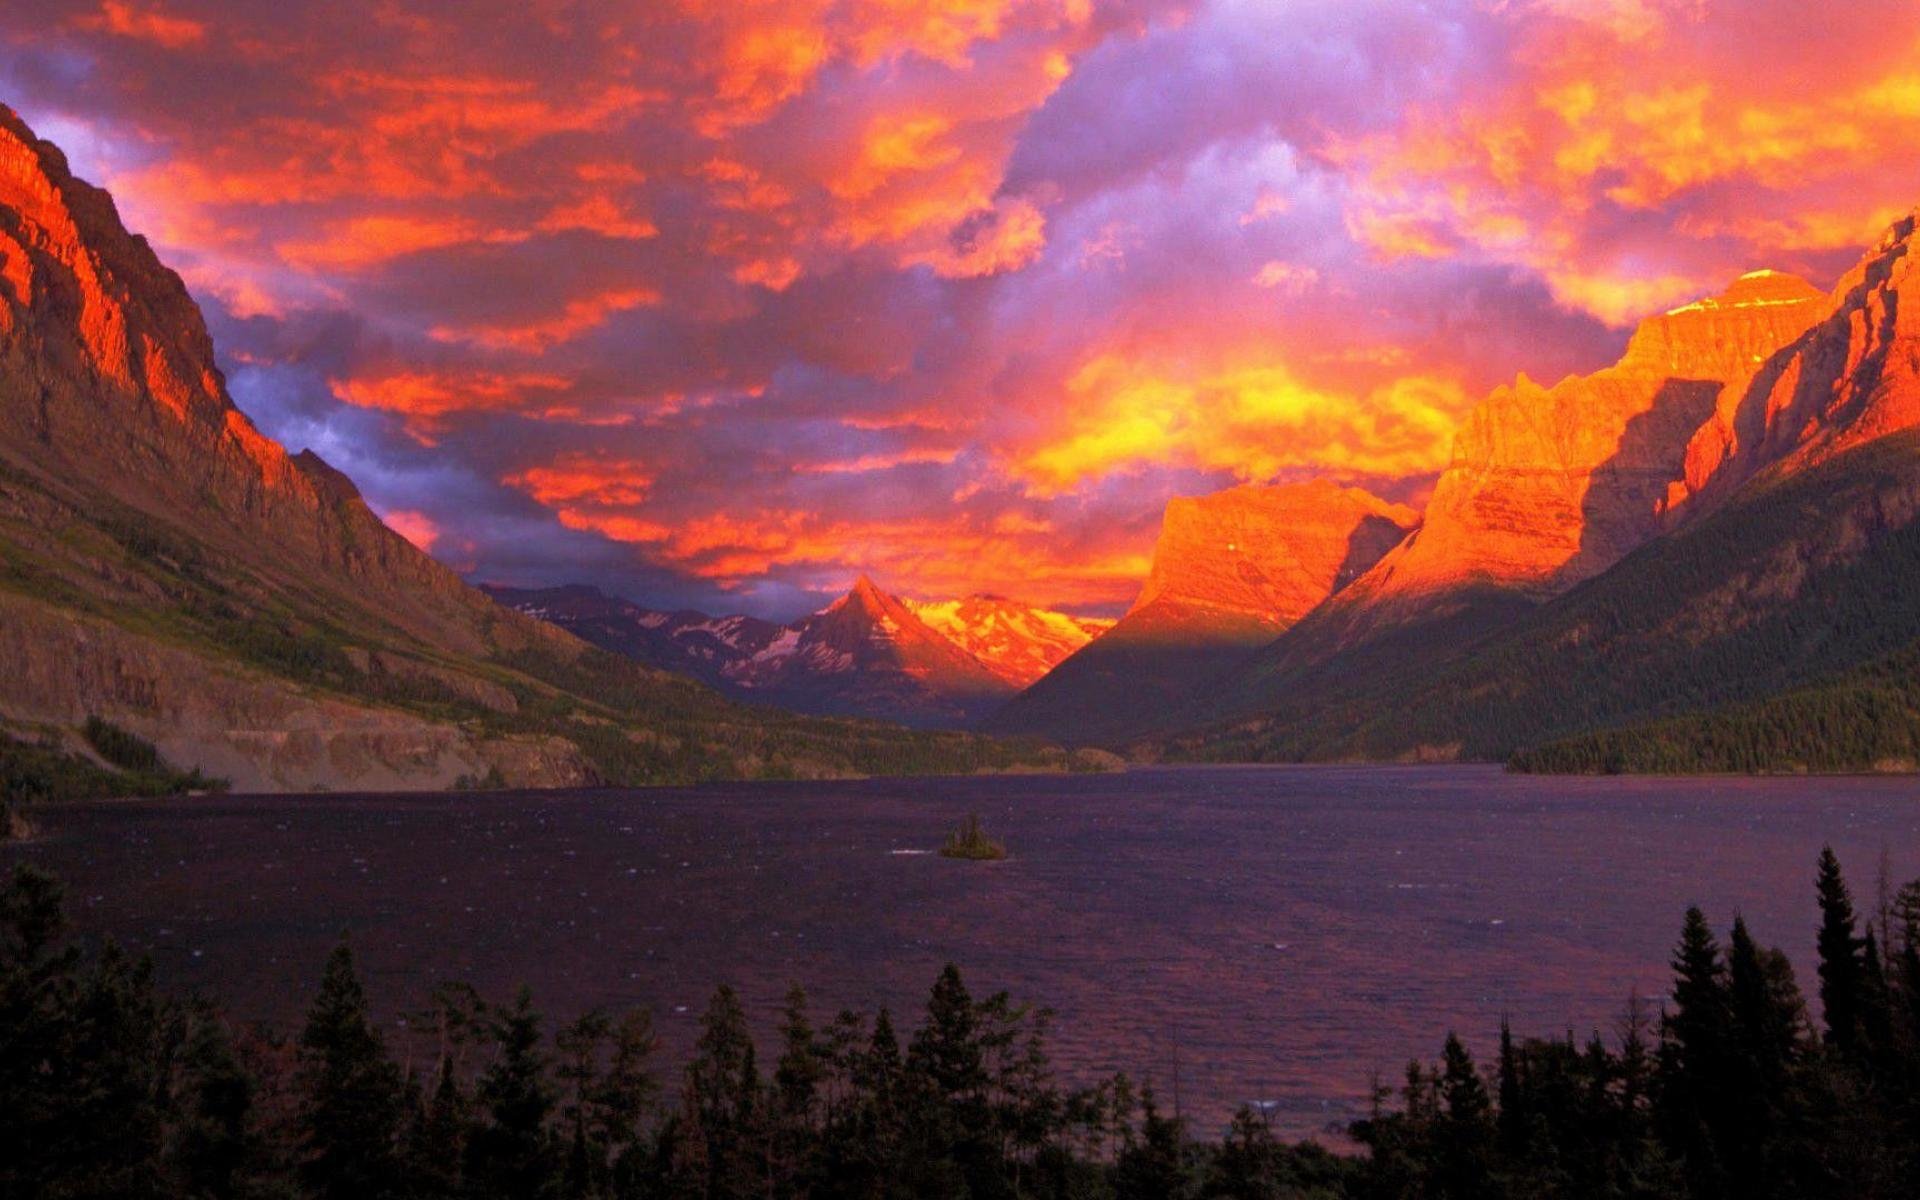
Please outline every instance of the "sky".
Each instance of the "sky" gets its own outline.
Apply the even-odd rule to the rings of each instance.
[[[1161,509],[1170,496],[1324,475],[1418,504],[1447,460],[1454,424],[1487,390],[1521,372],[1546,381],[1611,362],[1635,321],[1768,266],[1829,286],[1894,217],[1920,204],[1920,0],[1398,0],[278,0],[10,0],[0,11],[0,96],[104,187],[202,303],[237,404],[290,449],[310,447],[352,476],[391,525],[470,578],[521,585],[589,582],[644,603],[786,617],[816,607],[864,571],[890,590],[929,599],[984,591],[1088,614],[1122,610],[1145,576]]]

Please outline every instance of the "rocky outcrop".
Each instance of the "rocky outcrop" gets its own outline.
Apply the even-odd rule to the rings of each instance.
[[[1622,359],[1611,367],[1544,388],[1525,376],[1492,392],[1461,424],[1449,465],[1436,483],[1417,531],[1275,648],[1270,669],[1293,669],[1420,623],[1448,622],[1476,628],[1476,611],[1492,622],[1595,576],[1678,521],[1679,490],[1705,430],[1734,411],[1752,386],[1827,312],[1827,297],[1802,279],[1769,270],[1745,274],[1721,294],[1648,318],[1637,328]]]
[[[1229,669],[1360,576],[1405,538],[1418,519],[1411,509],[1326,481],[1277,486],[1243,486],[1197,498],[1177,498],[1168,504],[1149,577],[1133,607],[1118,623],[1017,697],[989,721],[989,728],[1083,741],[1116,741],[1163,720],[1209,679]]]
[[[245,792],[442,788],[490,774],[516,786],[576,786],[594,781],[594,771],[574,746],[559,739],[527,737],[473,738],[458,728],[391,709],[373,708],[310,692],[191,651],[134,634],[118,626],[0,592],[0,709],[14,722],[40,727],[75,728],[92,715],[110,714],[115,722],[152,741],[171,762],[191,764]]]
[[[1696,431],[1737,400],[1766,362],[1824,315],[1825,297],[1794,276],[1759,271],[1742,278],[1722,294],[1649,319],[1640,325],[1617,365],[1543,389],[1523,375],[1511,386],[1498,389],[1471,413],[1457,435],[1451,463],[1437,483],[1419,531],[1348,596],[1348,604],[1401,606],[1464,586],[1494,586],[1542,599],[1600,572],[1664,528],[1671,484],[1682,477]]]
[[[1672,486],[1669,505],[1680,514],[1696,496],[1695,507],[1710,507],[1765,470],[1799,470],[1890,433],[1920,424],[1920,285],[1915,284],[1913,252],[1920,209],[1896,222],[1857,266],[1839,281],[1821,318],[1786,353],[1772,359],[1741,394],[1727,399],[1688,444],[1683,477]]]
[[[1405,506],[1389,504],[1357,488],[1344,488],[1325,480],[1281,486],[1242,486],[1204,496],[1175,498],[1167,505],[1148,578],[1129,615],[1167,605],[1251,617],[1279,632],[1376,563],[1416,525],[1417,515]]]

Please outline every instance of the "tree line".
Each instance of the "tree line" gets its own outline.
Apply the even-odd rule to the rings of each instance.
[[[1817,1019],[1782,951],[1762,947],[1737,916],[1723,945],[1698,908],[1687,912],[1672,959],[1672,989],[1654,1011],[1634,1001],[1612,1036],[1502,1037],[1484,1066],[1451,1034],[1434,1063],[1413,1062],[1397,1087],[1377,1087],[1348,1154],[1279,1139],[1260,1112],[1244,1108],[1218,1136],[1196,1131],[1124,1075],[1071,1088],[1057,1079],[1046,1051],[1051,1014],[998,993],[979,998],[949,965],[909,1029],[886,1010],[816,1022],[800,989],[789,992],[767,1060],[731,987],[714,992],[689,1061],[665,1070],[648,1014],[590,1013],[550,1029],[527,992],[493,1005],[463,985],[440,986],[393,1041],[373,1017],[346,944],[330,955],[304,1026],[295,1036],[237,1024],[206,1000],[165,996],[146,963],[69,936],[58,882],[22,867],[0,893],[0,1197],[286,1198],[290,1200],[625,1200],[629,1198],[1059,1198],[1063,1200],[1423,1200],[1912,1197],[1920,1180],[1920,880],[1860,912],[1830,849],[1819,856]]]

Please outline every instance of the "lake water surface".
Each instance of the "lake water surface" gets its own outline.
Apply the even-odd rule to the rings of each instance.
[[[1920,874],[1920,782],[1910,779],[1537,779],[1475,767],[1160,768],[1110,776],[983,778],[725,786],[660,791],[408,796],[235,797],[79,806],[45,817],[40,841],[0,850],[0,859],[38,861],[67,880],[78,926],[152,954],[164,983],[207,990],[244,1016],[296,1022],[331,943],[346,929],[383,1015],[414,1005],[437,979],[463,978],[502,998],[526,980],[546,1013],[565,1018],[592,1006],[652,1008],[676,1065],[714,982],[733,982],[767,1029],[790,981],[810,989],[821,1021],[843,1005],[916,1013],[941,964],[956,961],[976,991],[1003,989],[1057,1009],[1056,1056],[1069,1079],[1125,1070],[1171,1093],[1176,1071],[1184,1110],[1209,1127],[1243,1101],[1270,1102],[1289,1133],[1318,1131],[1359,1111],[1374,1071],[1394,1080],[1410,1056],[1432,1057],[1450,1027],[1485,1054],[1505,1013],[1519,1032],[1612,1030],[1631,990],[1657,998],[1684,907],[1699,903],[1722,933],[1736,911],[1811,978],[1814,856],[1831,841],[1866,907],[1884,854],[1894,883]],[[955,863],[927,853],[970,810],[1013,851],[1004,863]]]

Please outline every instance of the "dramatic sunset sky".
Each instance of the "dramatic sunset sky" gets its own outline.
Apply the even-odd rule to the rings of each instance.
[[[1329,474],[1416,502],[1446,459],[1453,424],[1478,395],[1520,370],[1543,380],[1610,362],[1633,320],[1770,265],[1828,284],[1891,217],[1920,203],[1920,3],[1696,0],[605,0],[8,0],[0,11],[0,95],[118,198],[124,216],[182,273],[205,309],[238,403],[291,449],[310,446],[350,474],[397,529],[477,578],[526,584],[589,581],[645,602],[790,616],[867,570],[888,588],[928,598],[982,590],[1094,612],[1123,606],[1140,583],[1164,500],[1235,483]]]

